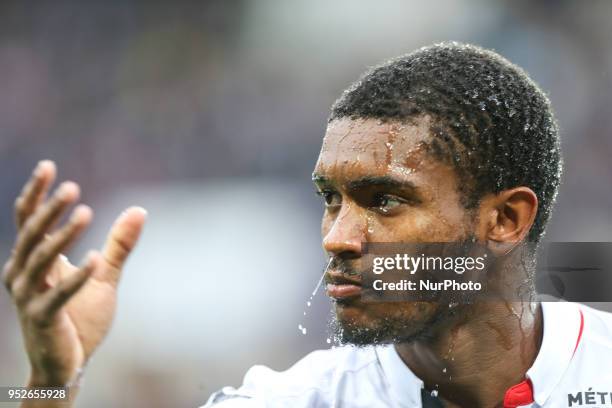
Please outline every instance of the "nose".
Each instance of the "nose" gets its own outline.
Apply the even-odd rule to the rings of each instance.
[[[366,239],[367,225],[367,221],[365,215],[356,204],[348,202],[342,205],[339,215],[333,222],[331,227],[323,239],[323,249],[330,255],[346,258],[356,258],[361,256],[362,244]]]

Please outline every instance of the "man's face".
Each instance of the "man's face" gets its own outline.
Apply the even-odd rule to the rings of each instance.
[[[441,321],[448,312],[448,305],[423,302],[362,302],[358,288],[346,284],[358,281],[362,267],[361,242],[447,242],[462,241],[472,237],[474,228],[472,219],[461,203],[457,177],[453,168],[429,157],[426,146],[431,139],[429,117],[423,117],[410,124],[395,122],[383,123],[374,119],[338,119],[328,126],[312,178],[326,205],[322,221],[323,248],[332,259],[327,275],[328,294],[334,298],[337,323],[341,340],[361,344],[395,341],[407,341],[424,334],[433,323]]]

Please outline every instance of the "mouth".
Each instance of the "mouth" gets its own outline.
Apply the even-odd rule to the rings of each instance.
[[[337,300],[343,300],[360,296],[362,291],[361,281],[360,277],[353,277],[355,276],[347,277],[343,272],[336,270],[331,270],[326,273],[325,280],[327,284],[326,289],[328,296]]]

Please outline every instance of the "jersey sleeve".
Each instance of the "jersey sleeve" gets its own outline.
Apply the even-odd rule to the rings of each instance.
[[[265,366],[257,365],[250,368],[245,375],[241,386],[237,388],[227,386],[216,392],[211,395],[206,403],[202,408],[258,408],[265,407],[266,398],[269,397],[269,390],[271,389],[282,387],[282,382],[279,373]]]
[[[258,408],[264,405],[252,396],[240,392],[236,389],[232,387],[224,387],[224,388],[212,394],[206,403],[206,404],[200,408]]]
[[[264,365],[254,365],[245,374],[242,385],[238,388],[230,387],[225,387],[211,395],[207,402],[202,408],[256,408],[270,406],[291,406],[295,407],[312,406],[311,402],[323,398],[324,389],[330,382],[330,376],[335,366],[333,358],[334,354],[327,350],[312,352],[300,360],[286,371],[276,371]]]
[[[360,369],[370,366],[377,361],[375,354],[370,350],[358,350],[346,347],[340,347],[333,349],[312,351],[285,371],[276,371],[263,365],[252,366],[245,375],[241,386],[237,388],[231,387],[225,387],[211,395],[206,404],[201,408],[231,408],[288,407],[297,408],[331,406],[335,396],[335,392],[339,387],[348,392],[349,383],[354,384],[357,380],[356,376],[361,375],[369,379],[367,372]]]

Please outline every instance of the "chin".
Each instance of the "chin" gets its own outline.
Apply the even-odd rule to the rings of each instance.
[[[359,346],[411,342],[427,336],[432,322],[438,320],[438,307],[432,303],[427,304],[418,302],[363,303],[358,302],[337,302],[335,306],[335,317],[331,323],[331,327],[338,341],[343,344],[351,344]]]

